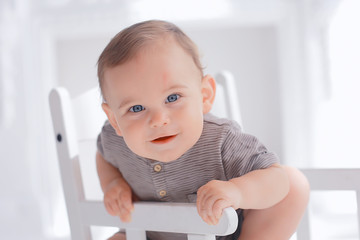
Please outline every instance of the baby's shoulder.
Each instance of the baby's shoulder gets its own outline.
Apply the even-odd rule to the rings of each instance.
[[[241,130],[241,128],[239,124],[235,121],[225,118],[220,118],[212,114],[207,114],[205,115],[204,116],[204,130],[209,129],[218,130],[216,131],[223,132],[227,132],[230,130],[242,131]]]
[[[202,136],[203,139],[210,139],[211,141],[215,141],[219,143],[221,145],[229,139],[233,139],[235,137],[242,136],[242,131],[240,125],[235,121],[228,119],[224,118],[220,118],[211,114],[207,114],[205,115],[204,116],[204,124]]]
[[[118,141],[123,142],[123,137],[122,137],[118,135],[117,134],[115,130],[112,126],[108,120],[107,119],[103,126],[101,132],[101,136],[104,142],[105,141]]]
[[[103,126],[101,131],[103,135],[104,134],[115,134],[116,136],[116,133],[114,129],[111,125],[109,121],[110,120],[106,120]]]

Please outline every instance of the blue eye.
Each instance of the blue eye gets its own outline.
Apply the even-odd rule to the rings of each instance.
[[[172,94],[168,96],[166,100],[166,103],[173,102],[177,101],[180,97],[180,95],[178,94]]]
[[[144,110],[146,109],[141,105],[136,105],[132,107],[128,110],[131,112],[135,112],[134,113],[143,111]]]

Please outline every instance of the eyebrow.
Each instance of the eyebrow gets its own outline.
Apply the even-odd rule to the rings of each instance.
[[[167,89],[166,91],[169,91],[177,89],[184,89],[189,87],[183,84],[177,84],[175,85],[174,85]]]
[[[120,109],[127,105],[128,105],[132,102],[134,101],[130,98],[127,98],[119,104],[118,109]]]

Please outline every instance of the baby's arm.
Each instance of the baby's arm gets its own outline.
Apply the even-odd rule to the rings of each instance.
[[[266,169],[254,170],[240,177],[225,181],[213,180],[198,189],[197,208],[200,216],[209,224],[216,224],[220,217],[224,208],[229,207],[245,209],[262,209],[270,207],[281,201],[288,193],[289,189],[289,184],[288,177],[282,166],[278,164],[275,164]]]
[[[131,188],[128,184],[123,178],[119,170],[109,163],[103,158],[98,151],[96,154],[96,160],[97,170],[102,190],[104,193],[104,202],[106,209],[108,213],[114,216],[119,216],[122,221],[127,222],[131,221],[131,212],[133,211],[132,194]]]

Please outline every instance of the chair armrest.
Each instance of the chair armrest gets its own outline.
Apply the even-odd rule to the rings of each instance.
[[[102,202],[98,201],[84,201],[80,203],[80,210],[83,223],[89,225],[118,227],[124,229],[137,229],[153,231],[168,232],[174,232],[192,234],[210,234],[222,236],[231,234],[236,230],[238,223],[238,217],[236,211],[232,208],[226,208],[223,212],[221,219],[217,225],[209,225],[202,220],[197,211],[195,204],[189,203],[180,203],[138,202],[134,204],[134,211],[132,214],[132,221],[129,223],[124,223],[120,221],[119,217],[112,216],[107,213]]]

